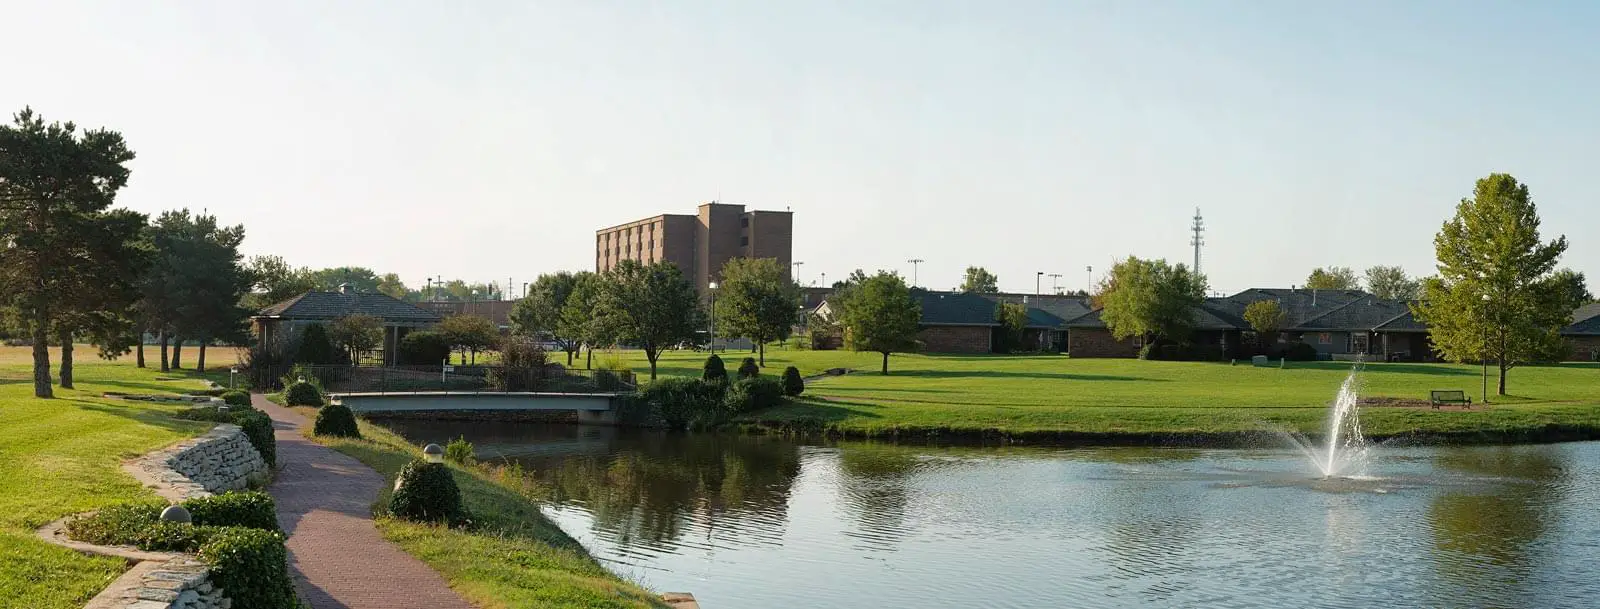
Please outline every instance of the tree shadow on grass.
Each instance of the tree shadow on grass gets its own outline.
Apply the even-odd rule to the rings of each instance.
[[[117,416],[171,431],[186,433],[196,433],[216,424],[202,421],[194,421],[176,418],[172,412],[133,406],[119,407],[79,398],[70,398],[66,399],[84,410]]]
[[[951,371],[931,370],[908,370],[906,371],[891,371],[890,377],[947,378],[1016,378],[1073,381],[1158,382],[1170,382],[1169,380],[1143,377],[1112,375],[1061,373],[990,370]]]
[[[886,407],[878,404],[812,397],[803,397],[780,406],[750,413],[740,418],[742,422],[788,425],[803,421],[821,424],[839,422],[853,417],[866,418],[882,418],[876,411]]]

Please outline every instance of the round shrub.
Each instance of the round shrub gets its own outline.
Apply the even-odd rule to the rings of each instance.
[[[287,570],[286,552],[281,534],[263,530],[231,527],[219,529],[199,548],[199,559],[209,566],[212,583],[224,590],[235,606],[256,609],[295,609],[299,604]]]
[[[805,385],[803,379],[795,366],[788,366],[783,373],[783,394],[789,396],[797,396],[803,393]]]
[[[397,352],[400,365],[438,365],[450,356],[451,348],[449,338],[442,333],[434,331],[415,331],[407,334],[400,342]]]
[[[220,396],[227,405],[236,406],[251,407],[251,402],[250,394],[244,391],[235,390],[222,393]]]
[[[704,361],[702,380],[710,382],[727,382],[728,376],[723,360],[717,354],[712,354]]]
[[[334,437],[357,438],[361,437],[357,423],[352,411],[348,407],[341,404],[336,404],[323,407],[319,412],[314,424],[313,434],[317,436],[329,436]]]
[[[311,383],[302,381],[294,383],[287,388],[284,395],[286,403],[290,406],[315,406],[319,407],[323,405],[323,397],[320,390]]]
[[[658,424],[679,429],[697,425],[703,426],[720,423],[726,416],[722,409],[726,383],[681,377],[671,377],[654,381],[640,389],[634,399],[639,410],[644,411],[635,415],[645,417],[649,424]]]
[[[455,523],[465,519],[459,490],[449,470],[444,464],[430,463],[420,460],[414,460],[401,469],[397,482],[398,486],[390,500],[390,511],[398,517],[411,521]]]
[[[747,356],[743,360],[737,371],[739,379],[757,378],[760,374],[760,368],[755,359]]]
[[[275,435],[273,424],[269,416],[259,410],[243,410],[229,413],[233,424],[240,426],[251,444],[255,448],[269,468],[276,465]]]
[[[778,380],[768,377],[741,378],[730,385],[724,396],[723,406],[730,413],[745,413],[763,409],[778,405],[782,400],[784,388]]]
[[[267,493],[256,491],[243,491],[241,492],[228,492],[207,497],[198,497],[184,501],[181,505],[189,511],[195,525],[212,526],[234,526],[274,531],[279,530],[274,501]]]

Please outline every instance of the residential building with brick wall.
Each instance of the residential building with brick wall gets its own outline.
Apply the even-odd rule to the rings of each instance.
[[[1592,303],[1578,308],[1573,314],[1573,323],[1562,330],[1562,334],[1572,346],[1572,352],[1568,359],[1575,361],[1600,361],[1600,303]]]
[[[921,317],[918,338],[925,353],[991,353],[996,347],[995,333],[1001,328],[996,316],[1001,302],[1013,302],[1026,306],[1027,317],[1022,343],[1023,349],[1060,352],[1066,345],[1066,318],[1079,316],[1090,309],[1082,297],[1060,296],[1039,297],[1015,294],[982,294],[912,289],[912,295],[919,302]],[[824,299],[812,312],[825,318],[835,313],[828,302]]]
[[[792,261],[793,232],[792,211],[745,210],[744,206],[712,202],[700,205],[696,214],[664,214],[597,230],[595,246],[595,270],[603,273],[625,260],[632,260],[645,264],[667,262],[677,266],[702,295],[707,291],[710,282],[718,279],[723,265],[733,258],[775,258],[787,274]]]

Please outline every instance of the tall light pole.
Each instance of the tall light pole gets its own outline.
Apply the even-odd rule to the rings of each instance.
[[[1088,282],[1086,292],[1092,294],[1093,290],[1093,270],[1092,265],[1087,265],[1085,268],[1086,272],[1088,275]]]
[[[821,278],[821,287],[825,288],[830,287],[826,281],[826,274],[827,273],[823,272],[820,274]]]
[[[1040,295],[1042,278],[1045,273],[1041,271],[1036,272],[1036,287],[1035,298],[1036,302]]]
[[[1053,294],[1060,294],[1060,289],[1058,285],[1058,281],[1063,275],[1059,273],[1053,273],[1048,275],[1052,278],[1052,290]]]
[[[710,309],[708,335],[709,341],[709,348],[712,353],[715,353],[715,293],[718,287],[718,283],[714,281],[708,283],[708,290],[710,301]]]
[[[792,270],[793,269],[791,273],[793,282],[798,285],[800,284],[798,272],[798,268],[805,263],[802,261],[795,261],[791,263]]]
[[[916,287],[918,283],[918,265],[926,260],[918,258],[914,258],[907,261],[909,263],[913,265],[913,278],[912,287]]]

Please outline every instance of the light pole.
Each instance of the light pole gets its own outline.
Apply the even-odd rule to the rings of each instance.
[[[908,259],[907,262],[913,265],[913,278],[912,287],[916,287],[918,283],[918,265],[926,260],[918,258]]]
[[[528,291],[529,282],[524,282],[522,285],[522,298],[526,298]]]
[[[826,281],[826,273],[824,272],[820,274],[821,278],[820,283],[821,281],[821,287],[825,288],[829,287]]]
[[[1088,282],[1086,292],[1092,294],[1093,290],[1093,270],[1092,265],[1087,265],[1085,268],[1086,272],[1088,275]]]
[[[805,263],[802,261],[796,261],[791,263],[792,271],[792,279],[798,286],[800,283],[798,276],[798,268]]]
[[[1058,285],[1058,281],[1063,275],[1059,273],[1053,273],[1048,275],[1052,278],[1052,290],[1053,294],[1060,294],[1060,289]]]
[[[230,391],[234,389],[235,385],[234,378],[238,371],[237,365],[229,368],[230,378],[230,382],[229,387]]]
[[[1035,300],[1037,300],[1040,295],[1042,278],[1045,273],[1041,271],[1036,273],[1036,285]]]
[[[716,352],[715,347],[715,292],[718,287],[718,283],[714,281],[708,283],[708,290],[710,303],[709,326],[708,330],[709,340],[709,349],[713,354]]]

